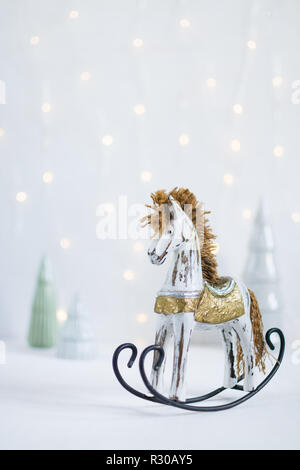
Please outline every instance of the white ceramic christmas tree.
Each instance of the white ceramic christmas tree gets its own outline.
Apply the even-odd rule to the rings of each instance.
[[[52,347],[56,344],[57,340],[58,326],[56,316],[56,293],[53,283],[52,270],[49,258],[45,255],[42,259],[39,272],[33,302],[28,337],[29,344],[33,347]]]
[[[267,205],[265,201],[261,200],[256,215],[252,234],[249,245],[249,252],[247,261],[244,272],[244,280],[247,286],[254,291],[257,297],[263,318],[264,326],[265,330],[275,326],[280,327],[282,322],[281,319],[281,302],[279,288],[279,279],[275,256],[275,247],[273,234]]]
[[[97,350],[94,332],[90,322],[89,316],[81,302],[78,294],[76,294],[69,310],[66,322],[62,327],[57,352],[57,357],[65,359],[70,359],[87,360],[94,359],[97,355]]]

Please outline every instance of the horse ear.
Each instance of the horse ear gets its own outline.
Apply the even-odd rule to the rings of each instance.
[[[169,196],[174,212],[175,219],[178,218],[183,219],[183,226],[182,228],[183,230],[182,234],[186,240],[190,239],[192,232],[194,229],[193,223],[191,220],[174,198],[171,196]]]
[[[173,209],[175,218],[180,217],[182,217],[182,212],[183,212],[180,206],[170,194],[169,199],[170,201]]]

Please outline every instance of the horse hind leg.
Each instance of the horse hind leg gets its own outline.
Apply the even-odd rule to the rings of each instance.
[[[165,352],[166,353],[166,348],[168,344],[171,334],[170,319],[168,315],[162,314],[157,314],[156,326],[155,345],[157,345],[164,348]],[[159,353],[156,351],[154,351],[153,361],[151,373],[151,383],[154,388],[158,391],[162,393],[164,392],[164,382],[163,380],[166,362],[166,354],[162,363],[158,370],[154,368],[159,358]]]
[[[235,331],[240,342],[242,348],[245,366],[245,374],[244,383],[243,387],[244,391],[251,391],[255,389],[255,378],[254,374],[255,370],[255,359],[253,342],[252,335],[252,327],[250,317],[246,317],[246,314],[242,317],[236,319],[233,327]]]
[[[224,347],[225,355],[224,377],[223,386],[227,388],[233,388],[237,383],[238,379],[236,369],[237,369],[236,365],[237,353],[237,345],[236,336],[233,330],[228,328],[223,328],[221,332]]]

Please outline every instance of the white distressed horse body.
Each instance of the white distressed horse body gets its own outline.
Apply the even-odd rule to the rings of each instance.
[[[191,311],[171,313],[157,313],[157,322],[155,343],[165,349],[173,336],[174,343],[173,370],[169,397],[179,401],[184,401],[186,397],[185,386],[185,372],[191,336],[194,328],[206,329],[217,328],[221,331],[225,352],[224,386],[230,388],[236,385],[238,378],[236,370],[237,350],[237,337],[243,350],[245,368],[244,391],[250,391],[254,389],[255,354],[253,342],[252,326],[250,316],[250,297],[247,289],[242,283],[236,282],[241,294],[244,307],[244,314],[239,317],[222,323],[212,324],[201,322],[195,320],[195,312]],[[205,286],[202,271],[200,241],[196,228],[188,215],[183,211],[178,203],[170,196],[170,206],[171,220],[166,230],[160,238],[153,240],[148,252],[151,262],[160,266],[172,252],[173,258],[164,285],[157,294],[159,298],[198,299]],[[158,370],[152,369],[151,378],[153,387],[163,393],[164,387],[163,380],[165,360]],[[158,356],[155,352],[153,364],[155,364]]]

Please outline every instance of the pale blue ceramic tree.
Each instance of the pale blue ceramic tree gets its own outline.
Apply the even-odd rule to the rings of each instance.
[[[61,332],[57,350],[57,357],[65,359],[89,360],[94,359],[97,355],[97,350],[94,331],[90,321],[89,315],[81,301],[78,294],[76,294],[73,299],[71,306],[68,312],[67,320],[63,326]]]

